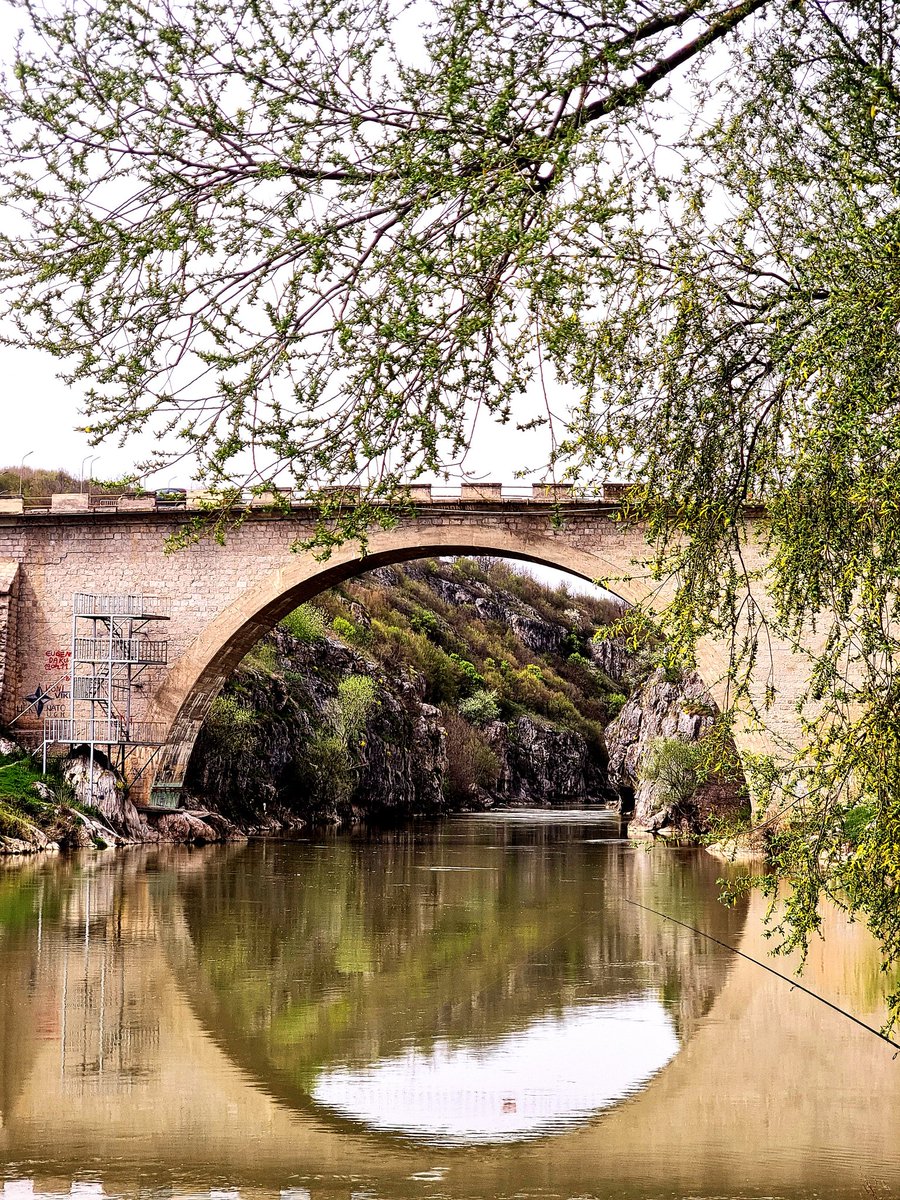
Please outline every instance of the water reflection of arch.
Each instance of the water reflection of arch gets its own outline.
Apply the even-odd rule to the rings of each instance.
[[[428,851],[416,834],[394,834],[372,841],[339,840],[326,856],[310,850],[300,887],[295,872],[279,871],[279,846],[246,850],[226,879],[199,871],[177,883],[183,935],[165,944],[173,969],[201,1024],[237,1066],[297,1112],[313,1112],[342,1127],[355,1124],[314,1100],[317,1078],[333,1064],[384,1062],[411,1045],[426,1056],[438,1045],[492,1044],[505,1035],[593,1002],[656,996],[672,1016],[679,1044],[685,1045],[723,986],[731,963],[727,954],[708,940],[620,901],[625,893],[702,924],[723,941],[740,940],[746,910],[725,908],[714,899],[721,865],[693,851],[637,856],[621,843],[590,844],[577,829],[544,827],[535,838],[513,826],[506,831],[512,844],[503,851],[473,843],[449,847],[449,867],[466,862],[473,870],[426,870]]]
[[[202,1027],[164,950],[190,941],[176,877],[191,872],[211,885],[206,861],[244,856],[242,847],[158,847],[116,855],[78,856],[77,864],[44,862],[38,874],[66,873],[59,886],[62,924],[47,907],[43,953],[39,955],[35,923],[24,923],[12,940],[22,988],[11,987],[0,1025],[0,1044],[10,1047],[7,1106],[0,1124],[0,1162],[26,1164],[37,1179],[69,1182],[95,1167],[109,1194],[131,1193],[137,1177],[163,1194],[206,1191],[211,1183],[275,1194],[302,1175],[315,1200],[347,1200],[349,1178],[363,1191],[402,1197],[423,1193],[408,1182],[412,1173],[438,1166],[445,1173],[437,1191],[465,1200],[510,1193],[579,1195],[595,1191],[598,1180],[625,1200],[659,1194],[744,1195],[749,1179],[760,1194],[841,1198],[862,1192],[900,1194],[900,1076],[890,1048],[859,1027],[744,959],[735,957],[725,985],[674,1061],[643,1092],[596,1120],[561,1135],[467,1154],[359,1133],[289,1109],[229,1058]],[[98,888],[91,887],[92,979],[102,954],[117,955],[117,940],[128,950],[126,968],[134,1005],[129,1021],[161,1031],[159,1048],[143,1052],[140,1094],[119,1074],[104,1083],[60,1073],[59,1046],[40,1024],[40,1011],[60,1011],[63,936],[71,946],[73,961],[82,959],[87,886],[69,898],[68,876],[95,870]],[[805,984],[879,1027],[885,1018],[878,948],[865,930],[826,906],[824,943],[813,943],[804,978]],[[760,960],[770,949],[761,932],[766,899],[755,895],[747,912],[739,948]],[[143,939],[138,954],[131,955],[135,935]],[[37,963],[38,987],[27,989]]]

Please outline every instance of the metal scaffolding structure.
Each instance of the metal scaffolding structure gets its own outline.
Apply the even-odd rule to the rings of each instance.
[[[140,747],[152,749],[148,762],[164,742],[163,727],[132,716],[134,693],[143,687],[142,677],[149,671],[166,666],[168,659],[168,641],[153,636],[157,623],[170,620],[171,606],[169,598],[146,594],[108,595],[77,593],[73,595],[68,717],[44,718],[43,761],[46,770],[47,749],[53,744],[88,746],[90,761],[89,794],[92,794],[95,750],[104,749],[109,763],[124,771],[128,756]]]

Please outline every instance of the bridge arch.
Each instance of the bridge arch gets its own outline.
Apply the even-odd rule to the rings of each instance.
[[[245,654],[291,610],[328,588],[378,567],[431,556],[484,555],[514,559],[560,569],[588,581],[604,580],[609,589],[628,603],[645,602],[654,607],[665,603],[669,589],[640,571],[640,554],[647,551],[640,531],[626,532],[586,547],[575,544],[565,533],[514,530],[495,523],[481,523],[475,515],[465,523],[429,524],[422,522],[371,533],[364,556],[353,543],[337,548],[324,563],[308,552],[294,552],[277,568],[221,611],[173,664],[152,701],[148,716],[167,730],[167,741],[153,769],[146,771],[136,796],[171,804],[179,794],[199,731],[214,699]],[[726,647],[709,641],[698,647],[698,669],[707,687],[720,707],[724,702],[728,660]],[[759,750],[758,735],[737,733],[738,749]]]

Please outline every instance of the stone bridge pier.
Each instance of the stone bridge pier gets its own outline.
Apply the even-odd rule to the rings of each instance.
[[[153,498],[124,500],[93,508],[90,497],[54,497],[45,510],[22,510],[22,501],[0,501],[0,721],[38,742],[41,728],[28,699],[39,687],[50,693],[44,715],[67,716],[66,684],[72,633],[73,594],[153,594],[169,601],[170,617],[153,636],[167,639],[166,665],[144,672],[133,689],[132,719],[153,723],[160,745],[134,785],[137,800],[175,801],[196,737],[213,699],[244,654],[291,609],[332,585],[379,566],[428,556],[483,554],[549,565],[602,584],[627,602],[644,601],[657,610],[668,602],[671,587],[652,580],[643,564],[647,552],[641,528],[621,521],[616,502],[549,497],[537,487],[532,497],[510,497],[495,484],[465,489],[459,497],[437,500],[428,489],[417,489],[417,509],[390,529],[372,529],[364,558],[355,543],[340,547],[324,562],[294,548],[312,533],[316,511],[299,505],[283,511],[250,506],[223,545],[210,539],[167,553],[165,540],[191,517],[191,511],[157,508]],[[776,753],[779,742],[791,743],[795,735],[795,705],[805,678],[806,662],[785,643],[774,643],[759,690],[771,679],[779,690],[766,730],[740,723],[735,735],[740,752]],[[698,670],[718,704],[727,703],[728,643],[706,640],[698,648]],[[748,552],[752,564],[754,518],[748,515]]]

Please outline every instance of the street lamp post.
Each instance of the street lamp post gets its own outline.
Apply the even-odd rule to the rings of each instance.
[[[84,493],[85,469],[85,464],[90,459],[91,466],[90,468],[92,473],[93,463],[100,457],[99,453],[94,455],[87,455],[82,459],[80,478],[80,492]]]
[[[28,451],[23,457],[20,463],[19,476],[19,495],[23,496],[23,473],[25,460],[33,454],[33,451]]]

